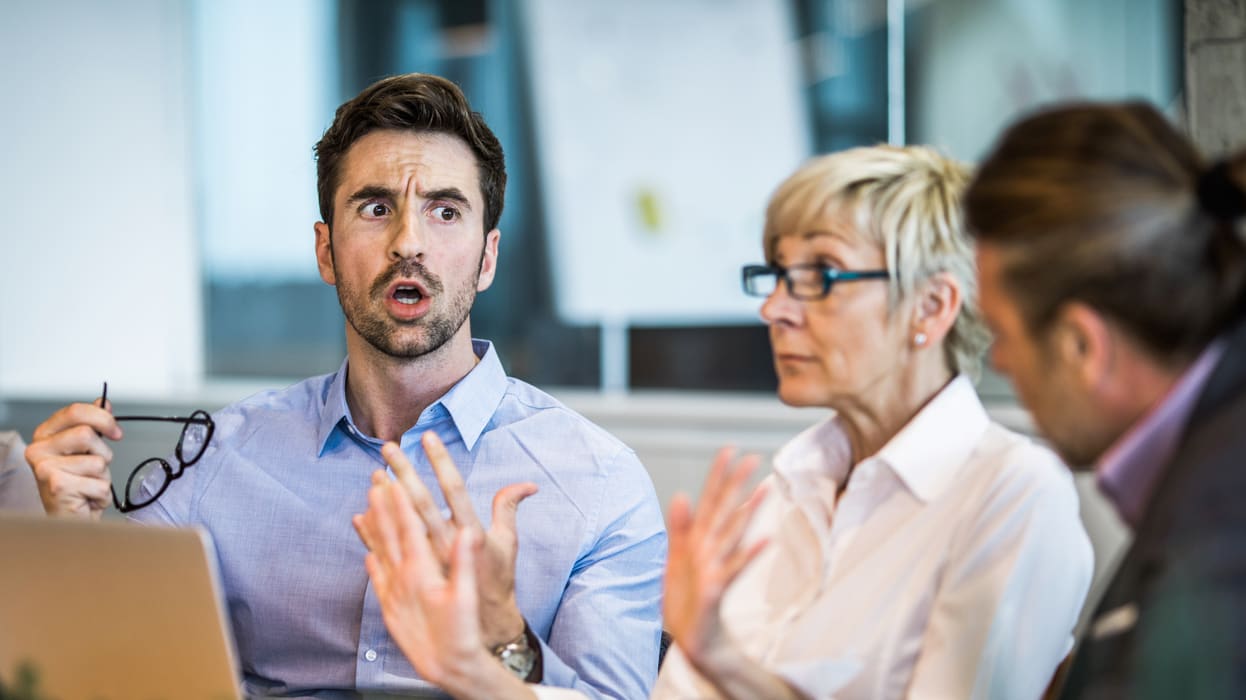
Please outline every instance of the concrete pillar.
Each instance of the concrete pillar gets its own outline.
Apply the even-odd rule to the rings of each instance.
[[[1185,70],[1186,117],[1192,138],[1210,158],[1246,147],[1246,0],[1185,0]]]

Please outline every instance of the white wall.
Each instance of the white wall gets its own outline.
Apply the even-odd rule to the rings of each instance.
[[[924,4],[926,26],[909,45],[909,85],[910,141],[933,144],[962,159],[979,159],[1007,124],[1023,113],[1050,102],[1074,99],[1144,99],[1172,112],[1180,86],[1177,61],[1172,61],[1181,30],[1174,25],[1169,0],[1002,0],[986,3],[976,0],[941,0]]]
[[[117,392],[158,395],[195,386],[202,376],[200,270],[193,227],[191,169],[189,163],[187,5],[177,0],[51,0],[0,3],[0,127],[6,141],[0,166],[0,397],[64,394],[92,397],[106,378]]]
[[[629,322],[638,325],[697,325],[756,321],[759,304],[740,292],[739,268],[762,258],[760,241],[766,203],[771,190],[811,154],[794,23],[787,0],[631,0],[627,2],[583,2],[579,0],[528,0],[521,3],[533,92],[532,98],[555,302],[559,316],[570,323]]]
[[[192,22],[195,159],[198,164],[204,267],[209,279],[318,279],[314,251],[313,223],[319,219],[313,146],[331,122],[338,98],[335,1],[328,0],[192,0]]]

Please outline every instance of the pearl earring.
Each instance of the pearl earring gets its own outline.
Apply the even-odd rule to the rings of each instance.
[[[920,333],[916,333],[913,339],[916,346],[920,347],[924,346],[927,340],[927,336],[923,333],[918,332]]]

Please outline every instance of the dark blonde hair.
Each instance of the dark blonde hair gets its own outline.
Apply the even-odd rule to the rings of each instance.
[[[829,217],[840,215],[851,221],[858,236],[882,249],[891,278],[891,309],[912,296],[920,284],[942,271],[954,276],[962,287],[962,307],[942,346],[949,371],[976,377],[989,337],[977,305],[977,287],[972,242],[962,225],[961,198],[970,178],[969,168],[925,146],[879,146],[855,148],[814,158],[797,170],[773,193],[767,211],[763,245],[767,261],[773,263],[776,246],[780,237],[809,231]]]
[[[1193,356],[1240,314],[1246,283],[1246,249],[1237,229],[1246,210],[1246,153],[1209,168],[1192,144],[1154,108],[1144,103],[1066,105],[1030,116],[1008,128],[981,166],[964,199],[968,224],[975,238],[999,246],[1004,258],[1004,280],[1032,332],[1042,333],[1067,301],[1080,301],[1109,317],[1159,361],[1179,362]]]

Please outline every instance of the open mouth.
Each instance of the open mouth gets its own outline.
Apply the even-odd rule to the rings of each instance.
[[[420,302],[424,297],[418,288],[414,286],[399,285],[393,292],[393,298],[398,302],[405,305],[414,305]]]

